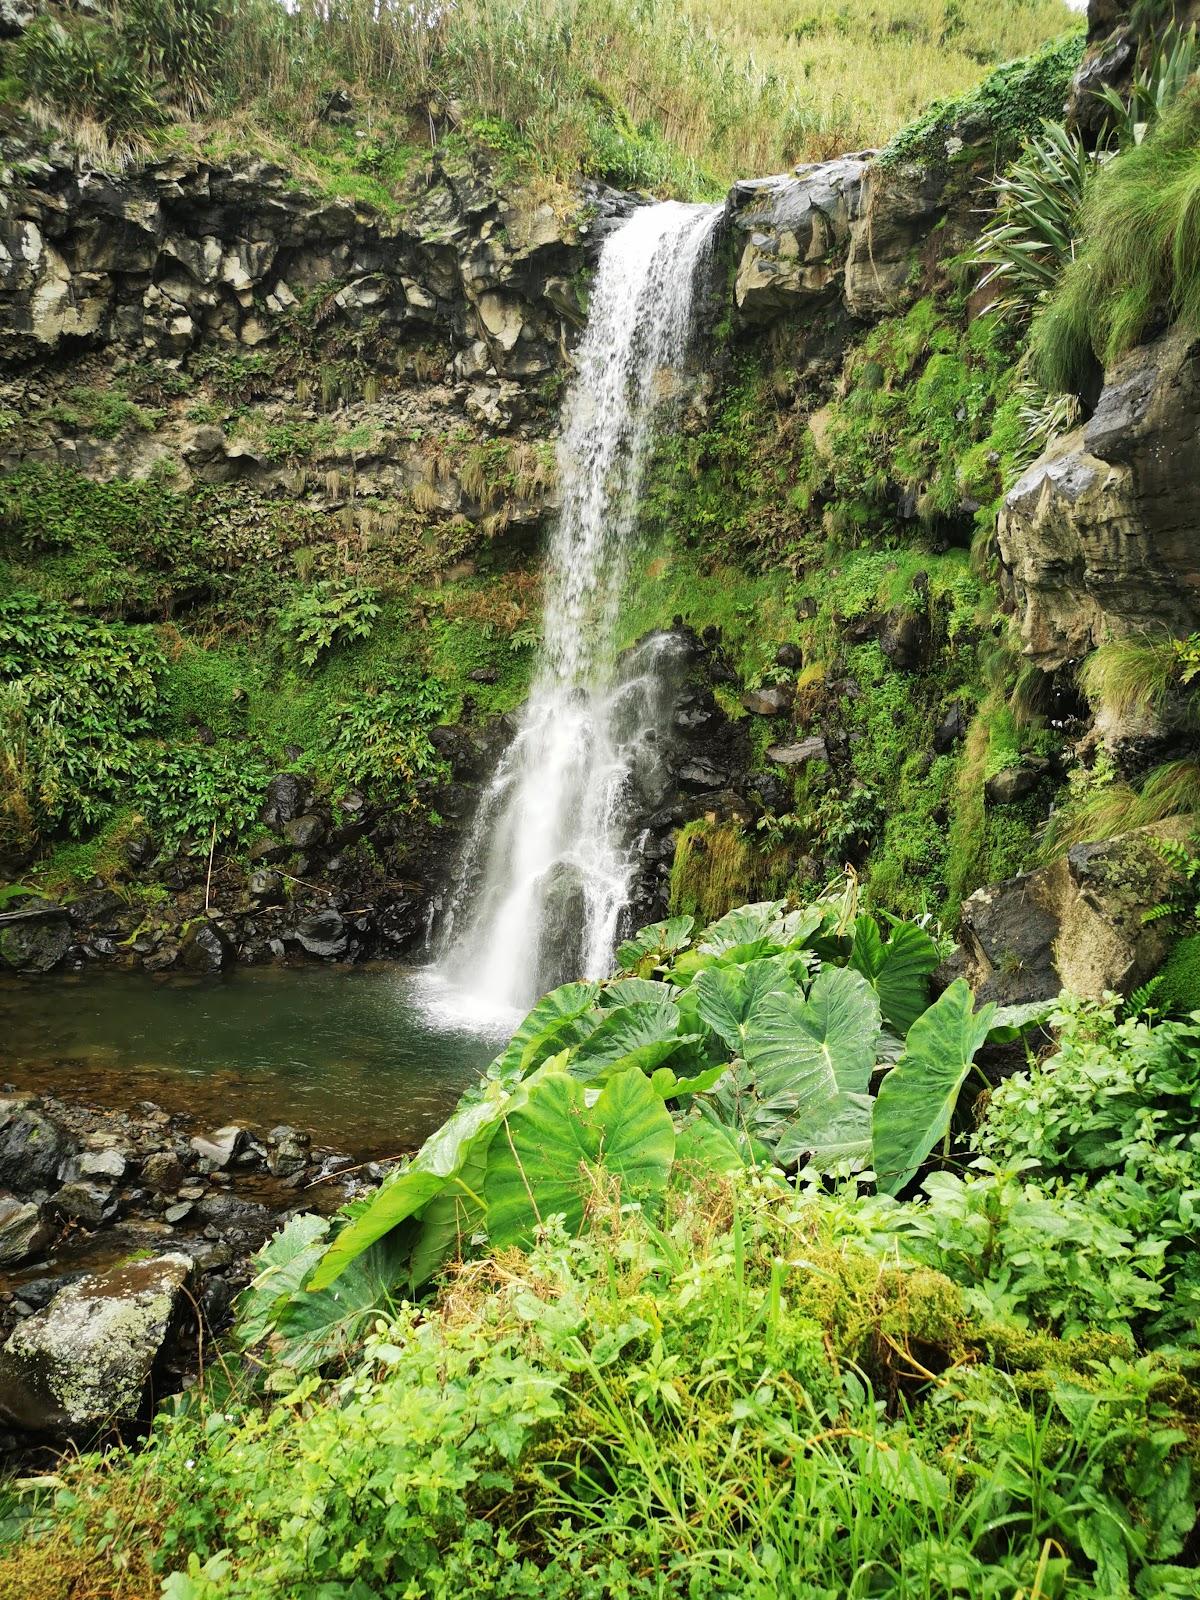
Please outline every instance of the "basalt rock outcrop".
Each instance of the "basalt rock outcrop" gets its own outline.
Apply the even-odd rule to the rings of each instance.
[[[1200,340],[1178,329],[1128,353],[1108,373],[1095,411],[1088,421],[1059,440],[1028,469],[1005,499],[997,534],[1006,590],[1016,614],[1024,654],[1047,671],[1079,658],[1105,640],[1139,634],[1189,633],[1200,627],[1200,558],[1194,532],[1200,524]]]

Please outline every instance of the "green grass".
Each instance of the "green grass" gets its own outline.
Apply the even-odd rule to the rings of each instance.
[[[107,4],[82,19],[64,12],[65,34],[47,22],[6,60],[8,97],[38,96],[94,154],[128,158],[198,139],[213,152],[255,146],[298,162],[308,180],[353,200],[395,211],[416,154],[434,137],[465,133],[518,171],[561,177],[579,169],[631,187],[717,196],[734,178],[881,142],[939,97],[971,91],[992,67],[1029,53],[1076,24],[1062,0],[1024,0],[1020,7],[998,8],[982,0],[851,0],[834,10],[777,0],[717,6],[704,0],[468,0],[427,15],[395,0],[341,0],[280,10],[270,0],[175,0],[170,10],[132,13]],[[1020,117],[1025,78],[1009,73],[981,103],[991,114]],[[349,96],[345,126],[331,126],[326,109],[335,91]]]
[[[1054,391],[1079,391],[1087,384],[1096,364],[1106,368],[1141,339],[1161,317],[1195,331],[1200,328],[1200,88],[1182,93],[1140,144],[1126,149],[1098,174],[1081,212],[1079,246],[1075,260],[1068,265],[1054,295],[1032,324],[1032,359],[1042,384]]]

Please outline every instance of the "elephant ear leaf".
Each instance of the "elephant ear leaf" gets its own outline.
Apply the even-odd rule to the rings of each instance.
[[[894,1195],[910,1181],[926,1157],[946,1135],[956,1101],[977,1052],[988,1036],[997,1007],[990,1004],[975,1012],[973,994],[965,980],[958,979],[910,1026],[904,1054],[883,1080],[875,1102],[872,1121],[873,1161],[880,1190]]]
[[[1022,1004],[998,1007],[993,1017],[987,1040],[988,1045],[1007,1045],[1015,1042],[1027,1033],[1043,1026],[1059,1006],[1057,999],[1043,999]]]
[[[680,1010],[671,1002],[637,1001],[608,1011],[593,1032],[570,1055],[569,1071],[576,1079],[593,1079],[632,1067],[650,1073],[678,1051],[697,1040],[698,1035],[680,1035]]]
[[[780,900],[749,904],[732,910],[712,924],[698,936],[698,948],[701,953],[719,957],[723,964],[749,961],[775,952],[783,947],[784,940],[779,917],[785,902]]]
[[[865,977],[849,968],[825,967],[814,980],[807,999],[796,994],[770,993],[763,997],[746,1032],[745,1057],[752,1070],[758,1095],[804,1118],[818,1118],[843,1093],[864,1093],[868,1087],[881,1027],[879,1001]]]
[[[630,1069],[613,1076],[590,1107],[583,1084],[565,1073],[546,1074],[530,1093],[524,1106],[507,1116],[489,1150],[485,1183],[488,1235],[494,1249],[530,1244],[537,1227],[551,1216],[562,1215],[570,1232],[579,1231],[588,1201],[605,1176],[618,1178],[623,1201],[652,1201],[665,1190],[675,1152],[675,1134],[672,1120],[657,1092],[639,1069]]]
[[[744,1053],[747,1026],[764,996],[773,992],[796,993],[796,987],[785,964],[776,957],[753,961],[744,967],[718,966],[698,973],[691,987],[700,1019],[717,1034],[732,1052],[739,1055]]]
[[[515,1032],[506,1048],[493,1064],[488,1075],[502,1081],[527,1073],[554,1054],[585,1037],[595,1024],[589,1015],[597,998],[598,986],[593,983],[576,982],[562,985],[539,1000]]]
[[[659,965],[689,946],[695,919],[689,915],[670,918],[648,926],[617,947],[616,960],[622,971],[646,977]]]
[[[875,919],[867,912],[857,917],[849,965],[867,977],[879,996],[883,1018],[896,1033],[903,1037],[916,1019],[925,1011],[928,1000],[928,978],[940,962],[939,950],[935,940],[915,923],[901,921],[894,923],[889,939],[884,943]]]
[[[824,1173],[845,1162],[865,1163],[871,1156],[872,1099],[870,1095],[846,1092],[837,1096],[816,1119],[796,1120],[783,1131],[776,1149],[776,1159],[785,1166],[801,1159]]]
[[[425,1143],[406,1168],[389,1175],[375,1192],[346,1208],[346,1222],[325,1249],[306,1286],[313,1293],[327,1288],[357,1257],[406,1220],[418,1214],[449,1186],[461,1187],[461,1176],[475,1141],[487,1145],[512,1097],[492,1084],[489,1095],[457,1110]]]

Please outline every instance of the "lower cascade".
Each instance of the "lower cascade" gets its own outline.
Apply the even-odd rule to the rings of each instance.
[[[599,263],[574,383],[566,401],[559,452],[562,504],[548,553],[542,651],[534,683],[517,730],[481,802],[463,857],[460,885],[443,933],[442,972],[485,1004],[519,1009],[570,976],[599,977],[609,969],[637,857],[632,818],[639,795],[652,794],[660,776],[659,732],[668,720],[680,647],[670,635],[652,636],[618,659],[618,612],[656,410],[672,391],[669,375],[687,353],[696,288],[722,209],[669,202],[638,209],[606,242]]]

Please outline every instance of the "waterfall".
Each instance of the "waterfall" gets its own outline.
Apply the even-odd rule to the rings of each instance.
[[[708,254],[721,208],[666,203],[640,208],[606,240],[600,257],[574,381],[566,400],[558,455],[562,499],[548,551],[542,646],[532,688],[516,733],[482,799],[463,857],[459,889],[445,929],[441,971],[485,1005],[525,1007],[559,981],[607,974],[636,862],[630,815],[639,791],[654,790],[661,762],[657,741],[672,701],[671,657],[679,648],[669,635],[653,637],[618,662],[616,651],[619,606],[657,406],[672,396],[672,372],[686,355],[697,279]]]

